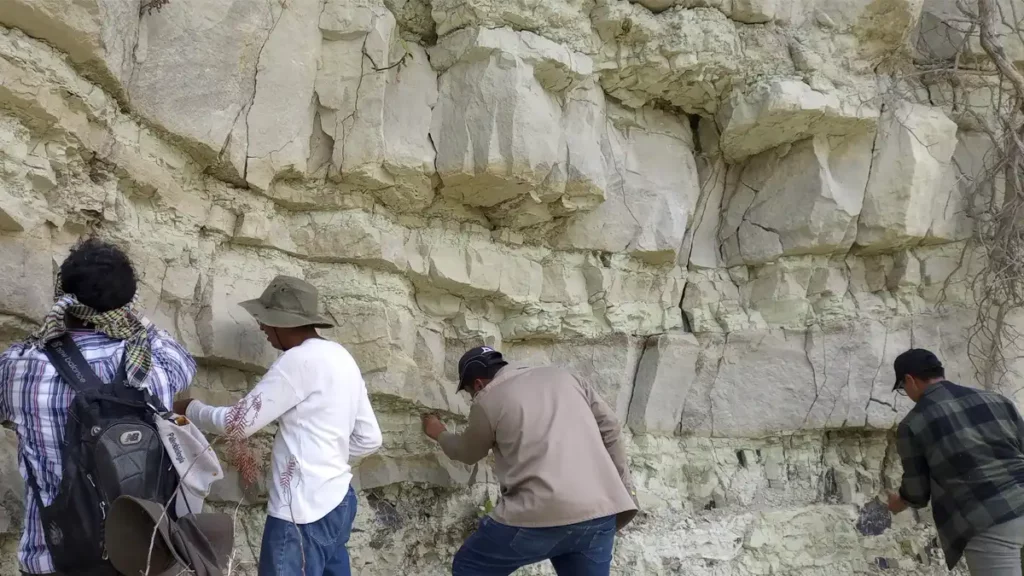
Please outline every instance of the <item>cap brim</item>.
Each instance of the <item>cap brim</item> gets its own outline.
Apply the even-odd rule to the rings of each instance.
[[[238,305],[249,313],[259,322],[264,325],[277,328],[294,328],[304,326],[313,326],[317,328],[333,328],[334,324],[322,315],[311,317],[300,315],[278,310],[269,310],[257,299],[242,302]]]

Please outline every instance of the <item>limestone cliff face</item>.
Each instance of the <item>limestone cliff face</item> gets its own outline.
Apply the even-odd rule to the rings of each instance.
[[[911,346],[929,347],[944,359],[954,380],[974,385],[965,332],[973,321],[968,282],[978,260],[962,250],[972,230],[963,190],[985,157],[977,117],[954,105],[949,86],[913,73],[914,51],[945,49],[930,36],[953,14],[947,0],[174,0],[0,0],[0,345],[26,335],[49,307],[54,266],[78,237],[93,231],[127,246],[138,267],[146,312],[185,344],[201,363],[193,395],[224,404],[240,397],[276,355],[237,302],[257,295],[278,272],[303,277],[318,286],[338,327],[327,334],[352,350],[365,374],[385,435],[384,449],[357,464],[360,510],[351,544],[356,574],[440,575],[497,486],[486,462],[471,468],[448,461],[419,431],[418,412],[435,409],[458,427],[469,407],[453,393],[454,361],[467,347],[485,342],[518,359],[564,364],[595,384],[622,418],[644,512],[617,542],[615,575],[945,574],[925,513],[903,515],[881,536],[864,536],[855,528],[859,507],[899,483],[891,431],[910,405],[890,392],[894,355]],[[14,574],[22,495],[12,432],[0,430],[3,552],[1,574]],[[254,573],[262,520],[261,500],[229,480],[216,488],[214,504],[239,513],[237,574]],[[1024,46],[1009,46],[1008,53],[1024,61]]]

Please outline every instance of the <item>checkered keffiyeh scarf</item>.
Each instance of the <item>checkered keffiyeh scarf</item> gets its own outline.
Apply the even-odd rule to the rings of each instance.
[[[95,330],[111,338],[125,341],[125,366],[128,385],[141,389],[146,389],[146,380],[151,368],[151,350],[146,327],[135,312],[137,296],[128,304],[120,308],[101,313],[79,302],[75,295],[63,293],[61,280],[58,272],[55,290],[55,303],[45,318],[40,329],[28,339],[28,343],[42,349],[46,343],[65,334],[67,330],[65,319],[68,314],[82,321],[93,325]]]

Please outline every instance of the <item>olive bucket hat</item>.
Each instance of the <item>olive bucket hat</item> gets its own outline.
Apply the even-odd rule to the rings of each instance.
[[[306,281],[293,277],[280,275],[273,279],[258,299],[241,302],[240,306],[248,312],[261,324],[276,328],[292,328],[311,325],[317,328],[330,328],[334,325],[319,312],[319,298],[317,289]]]

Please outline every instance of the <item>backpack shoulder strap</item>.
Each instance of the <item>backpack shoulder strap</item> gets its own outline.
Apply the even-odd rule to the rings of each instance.
[[[78,394],[90,390],[102,390],[105,385],[94,372],[69,334],[66,333],[48,342],[44,348],[47,357],[57,370],[59,374]],[[140,394],[143,402],[149,406],[155,413],[161,414],[167,411],[160,400],[147,389],[138,389],[128,386],[126,368],[127,349],[113,382],[114,397],[127,402],[137,401],[134,395]]]
[[[47,342],[44,348],[45,353],[60,375],[78,394],[88,390],[100,389],[103,385],[100,379],[91,368],[78,347],[69,334],[65,333],[59,337]]]

